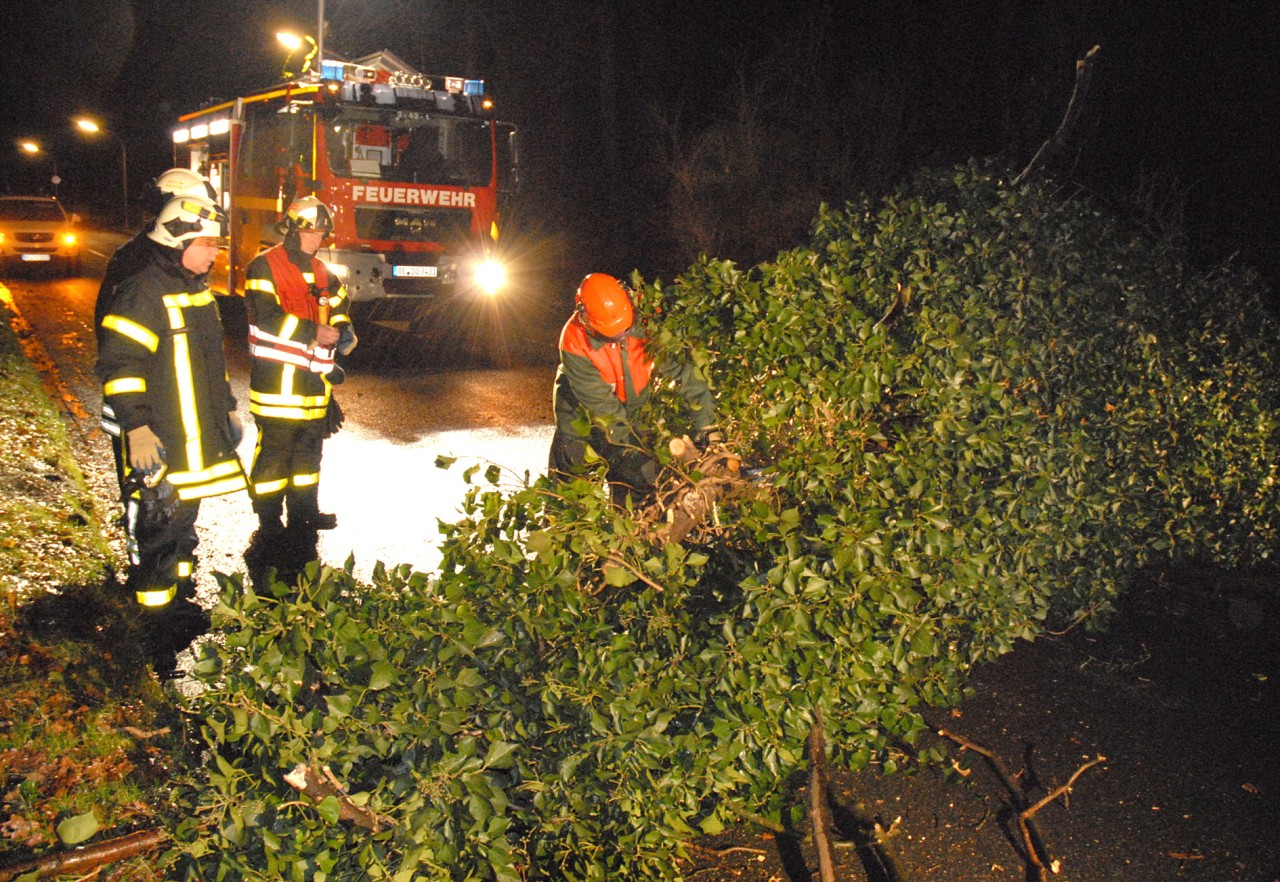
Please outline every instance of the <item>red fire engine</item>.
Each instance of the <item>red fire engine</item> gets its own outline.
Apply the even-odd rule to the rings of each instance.
[[[208,176],[230,216],[230,248],[212,274],[213,288],[227,294],[243,294],[245,266],[263,247],[281,239],[275,225],[293,198],[313,193],[333,209],[335,230],[331,248],[320,255],[344,282],[354,306],[376,307],[379,317],[412,320],[423,313],[417,308],[442,295],[497,291],[505,274],[496,254],[500,205],[517,185],[515,126],[495,120],[481,80],[420,74],[386,51],[353,62],[323,61],[322,76],[309,75],[182,116],[173,134],[176,163]]]

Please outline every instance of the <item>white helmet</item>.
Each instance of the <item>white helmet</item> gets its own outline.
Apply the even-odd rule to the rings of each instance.
[[[297,199],[291,203],[279,225],[281,232],[286,233],[305,231],[318,231],[328,234],[333,232],[334,226],[331,209],[318,198],[310,195]]]
[[[178,195],[170,199],[161,210],[152,228],[147,234],[150,239],[164,246],[183,250],[194,239],[204,237],[227,238],[227,216],[213,201],[198,195]]]
[[[216,202],[216,195],[210,182],[196,171],[186,168],[177,167],[167,170],[155,179],[154,185],[160,193],[168,195],[186,195],[201,196]]]

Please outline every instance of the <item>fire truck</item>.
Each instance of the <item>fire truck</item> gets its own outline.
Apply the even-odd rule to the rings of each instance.
[[[331,247],[320,255],[344,283],[353,307],[392,321],[421,320],[426,304],[439,298],[493,295],[506,277],[498,252],[500,209],[517,184],[516,127],[496,120],[482,80],[420,74],[387,50],[352,62],[325,59],[316,72],[182,116],[173,134],[175,164],[198,171],[210,180],[230,219],[230,247],[211,273],[211,284],[219,293],[243,295],[247,263],[264,247],[282,239],[277,225],[293,198],[314,194],[332,208],[335,226]]]

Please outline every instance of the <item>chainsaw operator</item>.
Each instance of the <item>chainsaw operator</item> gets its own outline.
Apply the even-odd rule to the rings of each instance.
[[[649,399],[654,375],[674,382],[692,409],[695,440],[700,446],[723,440],[715,425],[716,402],[705,378],[691,365],[667,360],[657,364],[648,354],[643,329],[636,326],[634,306],[630,291],[614,277],[599,272],[586,275],[575,294],[574,312],[565,325],[559,339],[560,362],[555,381],[553,397],[556,425],[549,456],[549,474],[558,480],[572,476],[585,460],[587,445],[607,464],[607,475],[614,503],[622,504],[630,495],[650,493],[659,470],[658,462],[635,444],[630,422],[633,414]],[[585,437],[572,425],[584,411],[593,424]]]

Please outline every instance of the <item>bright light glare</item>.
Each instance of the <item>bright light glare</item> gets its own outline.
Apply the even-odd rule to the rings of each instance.
[[[291,52],[295,51],[301,47],[302,43],[302,38],[291,32],[281,31],[276,34],[277,40],[287,49]]]
[[[71,233],[64,233],[61,238],[65,246],[71,246],[75,245],[77,240],[75,235]]]
[[[90,119],[86,118],[79,118],[75,120],[75,125],[83,131],[91,133],[98,133],[102,128],[97,123]]]
[[[493,296],[506,285],[507,279],[506,267],[494,259],[487,259],[477,264],[475,274],[476,283],[486,294]]]
[[[40,151],[40,146],[36,142],[30,141],[23,141],[21,144],[21,149],[30,154],[38,154]]]

